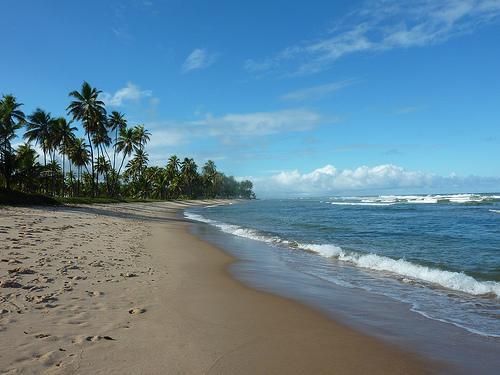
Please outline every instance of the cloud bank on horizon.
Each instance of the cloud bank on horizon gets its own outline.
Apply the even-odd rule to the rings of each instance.
[[[297,170],[279,172],[269,177],[249,177],[254,183],[256,192],[259,196],[268,197],[293,196],[321,196],[331,194],[361,194],[379,192],[396,192],[407,191],[427,193],[474,192],[498,192],[500,188],[500,177],[460,176],[453,174],[445,176],[419,171],[413,171],[391,164],[372,166],[361,166],[354,169],[338,169],[330,164],[307,173],[301,173]]]

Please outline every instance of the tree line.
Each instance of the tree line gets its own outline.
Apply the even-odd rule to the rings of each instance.
[[[14,189],[29,193],[39,193],[63,197],[96,197],[103,196],[115,198],[126,197],[149,199],[220,198],[254,198],[252,181],[239,181],[218,171],[213,161],[207,161],[200,170],[192,158],[179,159],[176,155],[171,156],[164,167],[148,165],[149,156],[145,148],[152,134],[142,125],[130,126],[123,113],[115,111],[108,113],[104,103],[100,98],[101,92],[84,81],[80,90],[69,92],[71,101],[66,110],[68,117],[53,117],[48,111],[38,108],[28,115],[23,112],[22,106],[13,95],[3,95],[0,100],[0,183],[8,190]],[[12,142],[23,128],[25,142],[14,148]],[[78,124],[85,137],[77,137]],[[35,149],[36,145],[42,151],[40,156]]]

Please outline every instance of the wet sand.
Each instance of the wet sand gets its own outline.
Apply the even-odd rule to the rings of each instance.
[[[226,268],[235,260],[217,248],[194,237],[188,230],[190,223],[176,215],[179,210],[194,204],[208,204],[197,202],[101,205],[55,208],[0,208],[0,370],[4,373],[155,374],[418,374],[437,371],[436,365],[342,325],[299,303],[251,289],[232,278]]]

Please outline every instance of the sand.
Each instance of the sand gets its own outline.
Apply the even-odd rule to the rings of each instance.
[[[157,203],[102,205],[49,208],[0,208],[0,373],[100,374],[417,374],[436,371],[434,364],[340,324],[307,307],[280,297],[256,291],[242,284],[229,275],[226,267],[235,260],[215,247],[194,237],[188,230],[190,223],[175,214],[183,207],[207,202]]]

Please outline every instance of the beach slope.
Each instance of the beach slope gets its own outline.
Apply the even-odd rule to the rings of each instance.
[[[160,374],[400,374],[420,374],[434,371],[430,363],[342,325],[309,308],[283,298],[253,290],[232,278],[226,268],[234,259],[215,247],[189,234],[189,223],[178,215],[179,210],[201,202],[168,202],[47,208],[0,208],[1,247],[0,258],[0,368],[3,373]]]

